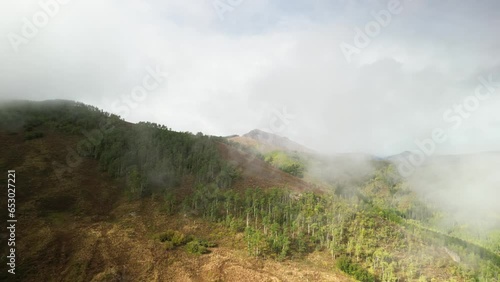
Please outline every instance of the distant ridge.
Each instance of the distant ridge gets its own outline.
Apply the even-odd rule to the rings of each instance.
[[[263,151],[271,151],[275,150],[292,151],[308,153],[313,153],[314,151],[300,144],[293,141],[286,137],[284,137],[257,129],[255,129],[243,135],[230,138],[229,139],[236,142],[241,143],[245,145],[255,147]]]

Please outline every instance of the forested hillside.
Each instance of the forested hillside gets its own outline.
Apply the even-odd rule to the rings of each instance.
[[[29,102],[18,101],[3,105],[0,114],[0,133],[2,144],[13,149],[0,157],[0,167],[6,170],[15,165],[24,179],[25,189],[20,196],[22,230],[20,243],[24,252],[21,262],[21,277],[34,282],[33,273],[39,271],[49,277],[52,273],[62,272],[65,280],[84,281],[121,281],[126,275],[137,281],[155,276],[157,280],[182,281],[258,281],[272,278],[265,267],[284,268],[277,281],[347,281],[349,277],[362,281],[500,281],[500,238],[498,229],[489,230],[474,238],[464,229],[449,231],[436,224],[436,219],[447,215],[436,207],[422,200],[396,172],[392,164],[383,160],[370,160],[371,170],[365,170],[357,179],[334,177],[340,163],[330,164],[324,160],[305,161],[298,155],[275,151],[265,156],[247,147],[217,137],[171,131],[167,126],[150,123],[131,124],[114,115],[84,104],[67,101]],[[235,278],[236,272],[227,268],[227,261],[253,273],[245,278]],[[141,258],[141,267],[130,266],[134,258],[119,259],[117,254],[126,254],[129,249]],[[310,184],[301,179],[304,172],[314,170],[317,179],[320,184]],[[210,271],[201,274],[196,265],[206,266]],[[86,251],[90,245],[100,255],[94,256]],[[270,165],[274,165],[289,173],[286,177]],[[47,256],[51,264],[36,263]],[[322,164],[317,167],[306,167],[315,162]],[[253,261],[244,267],[243,260]],[[176,270],[184,276],[174,276]]]
[[[1,127],[13,133],[22,128],[25,140],[43,138],[46,131],[56,131],[70,135],[76,135],[82,138],[74,148],[69,148],[68,153],[76,152],[79,156],[92,158],[98,160],[100,169],[106,171],[115,177],[124,177],[127,181],[128,192],[135,197],[150,195],[154,191],[179,186],[182,181],[189,179],[196,183],[216,183],[222,188],[228,188],[235,173],[220,157],[215,143],[221,141],[214,137],[172,131],[167,126],[150,123],[129,124],[115,115],[109,114],[92,106],[69,101],[48,101],[43,103],[20,102],[13,102],[4,106],[1,115]],[[69,164],[56,164],[58,176],[63,178]]]

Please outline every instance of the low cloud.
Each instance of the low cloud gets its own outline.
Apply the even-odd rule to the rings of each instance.
[[[169,75],[168,83],[151,93],[146,100],[126,118],[133,122],[144,120],[165,124],[173,129],[219,135],[241,134],[264,124],[268,111],[285,107],[296,116],[283,135],[319,151],[331,153],[354,152],[388,155],[413,148],[415,139],[427,136],[441,123],[443,111],[473,91],[478,76],[498,73],[500,69],[499,40],[493,35],[498,24],[498,2],[467,3],[419,1],[401,1],[405,7],[349,64],[339,46],[342,42],[351,42],[357,27],[363,27],[373,19],[373,13],[387,7],[387,2],[361,1],[275,1],[243,1],[221,20],[210,1],[198,3],[173,1],[137,0],[101,2],[72,0],[60,5],[60,9],[38,33],[15,52],[7,36],[11,32],[22,34],[23,18],[31,19],[41,9],[38,1],[7,1],[0,4],[0,33],[4,38],[0,43],[0,94],[3,99],[20,98],[38,100],[59,98],[77,100],[113,111],[110,101],[115,101],[141,83],[146,67],[160,65]],[[449,144],[439,149],[437,153],[454,153],[498,150],[499,130],[498,97],[492,97],[488,104],[481,107],[461,130],[450,136]]]

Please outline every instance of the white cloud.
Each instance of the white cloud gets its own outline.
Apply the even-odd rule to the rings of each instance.
[[[453,3],[435,4],[423,1],[417,5],[412,3],[363,51],[356,62],[348,64],[339,48],[340,41],[352,40],[354,27],[372,20],[369,12],[383,6],[367,3],[319,1],[312,3],[296,1],[290,4],[267,1],[244,1],[221,22],[209,1],[84,1],[72,0],[32,39],[15,54],[5,36],[10,32],[21,32],[23,17],[31,17],[39,9],[37,1],[5,1],[0,4],[0,33],[4,39],[0,43],[0,95],[4,98],[21,98],[41,100],[59,98],[78,100],[111,110],[110,103],[140,84],[147,66],[161,65],[170,75],[167,83],[151,94],[128,118],[133,121],[146,120],[165,124],[177,130],[223,135],[246,132],[256,127],[266,127],[269,110],[286,108],[296,117],[283,134],[314,148],[331,152],[360,151],[383,154],[396,153],[400,148],[413,149],[413,139],[430,133],[435,126],[442,123],[442,111],[472,92],[479,75],[500,72],[499,41],[494,36],[492,24],[499,23],[492,14],[493,2],[472,5],[476,14],[470,14],[470,3],[458,7]],[[482,129],[482,137],[477,137],[477,131],[464,130],[455,134],[457,140],[468,140],[467,150],[497,149],[499,135]],[[491,106],[499,101],[493,97],[491,102],[478,110],[467,128],[498,128],[499,115]]]

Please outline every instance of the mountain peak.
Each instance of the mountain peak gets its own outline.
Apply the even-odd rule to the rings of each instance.
[[[250,139],[257,142],[270,150],[282,150],[291,151],[308,152],[312,152],[312,150],[289,139],[289,138],[277,135],[278,134],[270,133],[259,129],[255,129],[245,134],[240,138]]]
[[[251,131],[243,135],[243,136],[253,138],[271,137],[282,138],[288,139],[288,138],[280,136],[276,134],[267,132],[259,129],[255,129]]]

